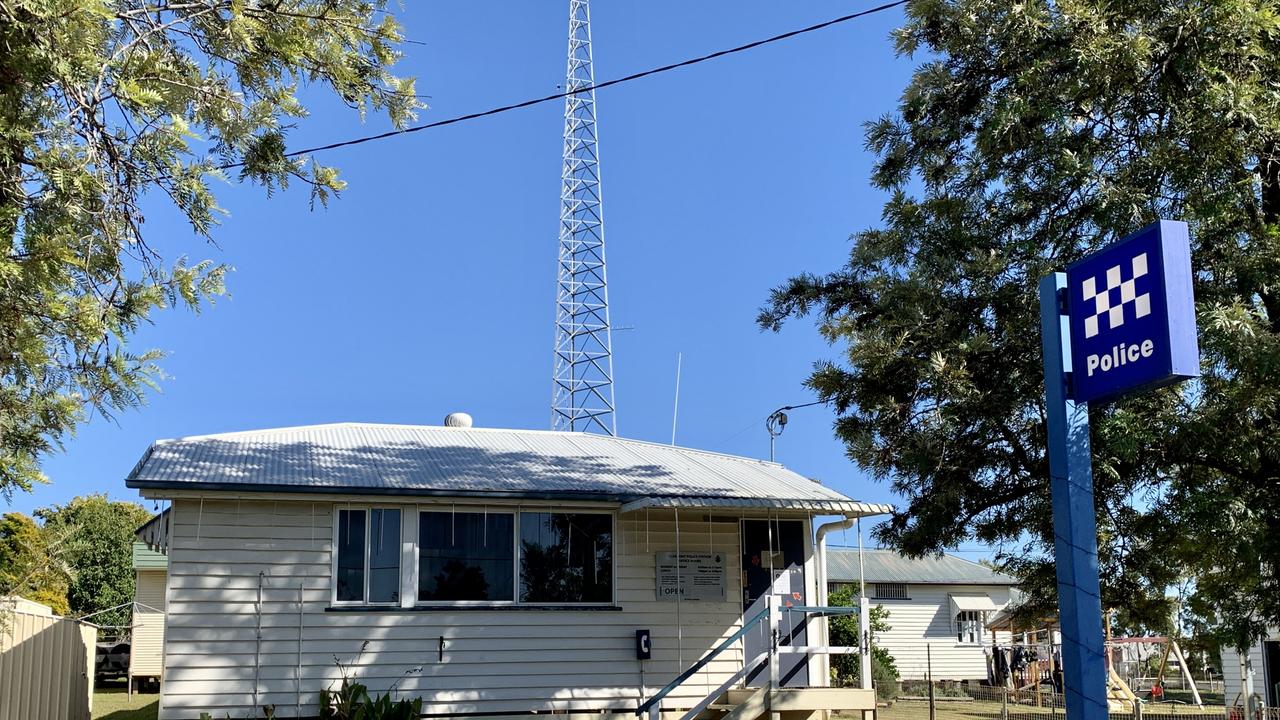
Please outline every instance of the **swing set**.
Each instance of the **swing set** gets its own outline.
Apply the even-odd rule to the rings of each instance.
[[[1105,638],[1109,701],[1130,710],[1139,702],[1164,703],[1178,702],[1166,699],[1165,684],[1171,658],[1176,659],[1183,687],[1189,689],[1194,705],[1203,709],[1203,701],[1187,660],[1176,640],[1165,636],[1112,637],[1111,624],[1111,614],[1108,610],[1104,615]],[[1144,677],[1139,674],[1131,676],[1129,683],[1117,672],[1115,655],[1118,651],[1123,657],[1126,648],[1134,647],[1132,654],[1138,656],[1136,663],[1140,666],[1150,655],[1143,657],[1139,647],[1149,645],[1162,646],[1161,661],[1154,677]],[[1147,685],[1136,690],[1133,686],[1141,684]]]
[[[1164,636],[1111,637],[1110,612],[1104,617],[1108,701],[1113,711],[1133,712],[1135,705],[1147,703],[1174,703],[1166,697],[1166,678],[1175,659],[1183,687],[1190,691],[1192,703],[1202,709],[1203,701],[1185,655],[1175,639]],[[1060,669],[1058,661],[1061,645],[1056,638],[1059,628],[1056,618],[1048,617],[1030,627],[1021,627],[1015,624],[1011,613],[1002,611],[987,624],[995,648],[997,631],[1009,632],[1014,644],[1040,650],[1025,671],[1010,673],[1004,684],[1017,695],[1028,691],[1033,694],[1037,705],[1041,703],[1041,685],[1050,681]],[[1162,658],[1154,678],[1134,674],[1127,682],[1117,670],[1117,655],[1131,654],[1142,656],[1140,651],[1125,652],[1125,647],[1155,645]],[[1143,656],[1141,662],[1155,654]]]

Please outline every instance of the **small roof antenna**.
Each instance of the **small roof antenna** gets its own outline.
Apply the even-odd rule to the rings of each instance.
[[[769,458],[771,462],[775,462],[775,439],[780,436],[788,423],[787,411],[825,403],[825,400],[818,400],[809,403],[784,406],[777,409],[766,418],[765,426],[770,438],[770,445]]]
[[[784,411],[786,408],[780,408],[768,416],[765,423],[766,429],[770,437],[770,462],[775,461],[775,441],[782,433],[788,421],[788,417]]]

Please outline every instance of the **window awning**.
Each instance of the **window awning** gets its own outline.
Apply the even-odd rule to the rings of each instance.
[[[953,615],[959,612],[966,611],[994,612],[999,610],[999,606],[987,595],[950,595],[949,597],[953,611]]]

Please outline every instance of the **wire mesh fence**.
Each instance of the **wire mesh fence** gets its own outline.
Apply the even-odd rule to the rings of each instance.
[[[877,712],[877,720],[1051,720],[1055,718],[1065,718],[1066,710],[1065,696],[1048,684],[1014,690],[984,685],[974,682],[907,680],[899,682],[894,688],[878,688],[881,704]],[[1224,705],[1167,703],[1112,701],[1109,720],[1280,720],[1280,711],[1268,708],[1250,718],[1239,712],[1233,716]]]
[[[1230,707],[1226,708],[1226,716],[1227,720],[1280,720],[1280,707],[1256,707],[1252,714],[1247,714],[1245,708],[1240,705],[1235,705]]]

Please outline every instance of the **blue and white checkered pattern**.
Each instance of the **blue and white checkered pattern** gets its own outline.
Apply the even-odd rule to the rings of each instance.
[[[1090,277],[1082,282],[1082,299],[1086,302],[1092,300],[1094,304],[1094,313],[1084,319],[1085,338],[1092,338],[1100,333],[1100,320],[1105,314],[1109,329],[1114,329],[1122,326],[1125,320],[1125,306],[1131,306],[1133,319],[1145,317],[1151,312],[1150,293],[1137,294],[1137,280],[1148,274],[1148,260],[1146,252],[1132,258],[1131,268],[1128,279],[1124,279],[1123,265],[1110,267],[1105,274],[1105,287],[1099,290],[1096,278]]]

